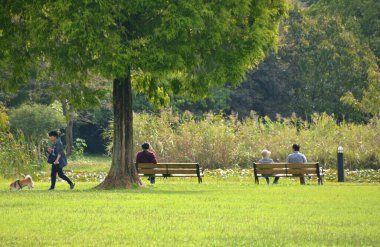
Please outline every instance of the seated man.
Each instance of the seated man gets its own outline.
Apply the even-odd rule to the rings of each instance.
[[[151,149],[150,151],[150,147],[149,143],[145,143],[141,145],[143,150],[137,154],[136,158],[136,162],[137,164],[142,163],[146,163],[157,164],[156,156],[154,152]],[[150,184],[155,184],[155,176],[151,176],[153,177],[149,177],[148,180],[152,183]]]
[[[270,158],[269,158],[271,154],[272,153],[268,150],[264,149],[262,152],[262,159],[260,159],[258,163],[263,164],[270,164],[274,163],[272,159]],[[264,176],[266,180],[267,184],[269,184],[269,176]]]
[[[298,144],[293,144],[292,149],[293,147],[293,153],[289,155],[287,161],[288,163],[299,164],[307,163],[307,160],[305,155],[299,152],[300,150],[300,145]],[[300,176],[300,182],[301,184],[305,184],[305,180],[304,176]]]
[[[306,158],[305,155],[299,152],[300,148],[300,145],[298,144],[293,144],[292,149],[293,149],[293,153],[289,155],[288,154],[287,163],[296,164],[308,163]],[[305,184],[305,181],[303,176],[300,176],[300,182],[301,184]],[[274,184],[277,184],[280,178],[281,177],[275,177]]]

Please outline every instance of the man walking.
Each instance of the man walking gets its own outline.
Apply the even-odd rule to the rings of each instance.
[[[64,168],[67,164],[67,159],[64,152],[64,148],[62,143],[60,139],[59,140],[59,135],[57,131],[53,131],[49,132],[49,137],[53,144],[54,144],[53,148],[49,148],[48,152],[50,153],[48,161],[52,166],[51,173],[51,186],[49,190],[55,190],[56,178],[57,173],[60,178],[64,180],[70,185],[70,189],[74,189],[75,185],[68,177],[64,175],[63,170],[63,166]]]

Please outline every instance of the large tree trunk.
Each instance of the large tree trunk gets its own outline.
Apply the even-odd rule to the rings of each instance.
[[[114,119],[113,147],[112,164],[111,168],[106,178],[98,187],[107,189],[110,188],[129,188],[133,185],[141,186],[142,184],[133,161],[133,123],[132,100],[132,89],[130,73],[126,78],[119,79],[115,79],[113,83],[113,97]]]
[[[73,138],[73,133],[74,119],[74,115],[75,113],[68,108],[70,108],[68,104],[67,100],[63,100],[65,101],[62,101],[62,107],[64,116],[66,117],[67,123],[65,130],[65,135],[66,149],[66,153],[69,157],[72,153],[73,149],[73,143],[74,145]]]

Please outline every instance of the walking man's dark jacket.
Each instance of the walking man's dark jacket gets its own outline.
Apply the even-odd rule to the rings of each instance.
[[[58,138],[54,145],[54,150],[53,152],[56,158],[60,153],[61,156],[59,160],[59,167],[62,168],[66,166],[68,162],[64,151],[64,147],[62,141],[59,139]]]

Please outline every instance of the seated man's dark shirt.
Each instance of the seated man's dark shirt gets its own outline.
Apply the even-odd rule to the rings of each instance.
[[[136,161],[137,164],[146,163],[150,163],[157,164],[157,162],[156,157],[154,153],[146,150],[142,151],[137,154]]]

